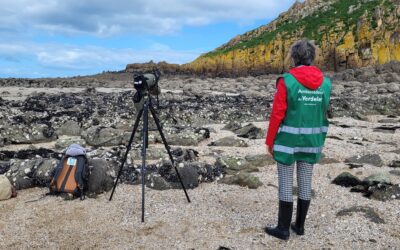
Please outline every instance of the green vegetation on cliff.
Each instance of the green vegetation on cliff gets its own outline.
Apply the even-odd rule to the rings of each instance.
[[[371,24],[372,28],[376,28],[377,24],[373,17],[374,12],[378,6],[382,6],[388,12],[394,11],[395,7],[391,1],[387,0],[339,0],[332,4],[315,12],[297,21],[286,18],[282,20],[277,19],[276,29],[270,31],[266,31],[257,36],[252,35],[256,30],[251,31],[245,34],[249,39],[245,38],[233,46],[221,47],[202,56],[207,57],[212,57],[225,54],[230,51],[251,48],[261,44],[267,44],[274,40],[276,37],[280,36],[284,39],[297,36],[316,41],[316,45],[320,45],[325,35],[334,32],[348,32],[350,28],[355,28],[359,19],[365,14]],[[388,27],[388,29],[393,29],[396,27]]]

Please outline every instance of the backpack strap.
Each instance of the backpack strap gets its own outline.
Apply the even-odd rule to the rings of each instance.
[[[54,171],[54,173],[51,182],[50,182],[48,187],[49,189],[49,194],[53,194],[57,192],[53,189],[53,186],[57,183],[55,183],[61,172],[64,165],[64,162],[66,158],[66,156],[63,156],[57,165]]]
[[[79,193],[81,200],[85,199],[85,194],[86,186],[85,186],[87,179],[87,171],[88,171],[87,167],[88,161],[86,156],[84,155],[78,155],[80,156],[76,156],[78,162],[77,163],[77,168],[75,174],[75,180],[78,184]]]

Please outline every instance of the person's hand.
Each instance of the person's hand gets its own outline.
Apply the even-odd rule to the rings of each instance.
[[[267,148],[268,152],[272,157],[273,155],[273,147],[268,145]]]

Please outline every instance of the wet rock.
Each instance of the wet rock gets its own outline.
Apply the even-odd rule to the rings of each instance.
[[[82,131],[80,124],[78,122],[71,120],[67,120],[57,131],[57,132],[59,135],[72,136],[80,136]]]
[[[55,147],[58,149],[64,149],[71,145],[72,144],[78,144],[82,146],[86,146],[86,144],[85,140],[80,137],[78,137],[74,136],[74,137],[58,139],[56,142]]]
[[[116,178],[116,173],[118,165],[115,161],[109,161],[102,159],[90,159],[89,161],[90,173],[88,183],[88,194],[99,194],[103,192],[107,192],[111,190],[114,184],[114,178]]]
[[[385,224],[385,222],[381,217],[373,208],[366,206],[354,206],[349,208],[340,210],[336,215],[338,217],[346,216],[350,216],[354,213],[361,213],[365,216],[364,217],[377,224]]]
[[[393,162],[389,164],[389,167],[394,168],[400,168],[400,160],[394,160]]]
[[[125,134],[123,130],[115,129],[111,128],[107,128],[99,126],[95,126],[90,128],[84,132],[82,134],[83,139],[84,138],[88,145],[95,146],[95,147],[104,146],[115,146],[119,145],[124,144],[128,137]]]
[[[378,154],[367,154],[369,155],[359,156],[354,156],[349,158],[344,161],[347,163],[354,163],[363,164],[367,164],[379,167],[383,166],[383,162],[381,158]]]
[[[346,172],[343,172],[332,181],[332,183],[340,186],[347,187],[353,187],[361,184],[361,181],[355,176],[350,173]]]
[[[4,175],[0,175],[0,201],[6,200],[11,198],[12,194],[12,186],[9,180]]]
[[[259,128],[252,124],[249,124],[239,129],[234,131],[239,137],[241,137],[251,139],[262,139],[265,137],[266,133],[265,131]]]
[[[262,184],[262,183],[257,176],[251,175],[253,174],[243,172],[239,172],[238,174],[232,176],[228,176],[224,178],[219,182],[221,183],[231,185],[238,185],[243,187],[247,187],[251,189],[256,189],[264,184]]]
[[[382,172],[383,173],[379,173],[371,175],[365,178],[363,182],[367,185],[370,186],[380,184],[389,184],[391,183],[390,176],[388,173]]]
[[[216,141],[211,142],[209,145],[210,146],[217,146],[234,147],[248,147],[248,145],[245,141],[234,136],[229,136],[220,139]]]

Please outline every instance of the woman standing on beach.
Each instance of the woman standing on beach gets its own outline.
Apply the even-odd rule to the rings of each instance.
[[[292,192],[294,166],[296,162],[297,169],[298,197],[296,222],[290,226],[298,235],[304,235],[304,225],[311,198],[311,189],[313,165],[319,161],[328,128],[327,113],[330,99],[331,83],[316,66],[311,66],[316,56],[316,47],[308,41],[303,40],[295,43],[291,49],[290,55],[295,67],[282,77],[277,80],[277,91],[275,95],[266,141],[268,151],[277,162],[279,185],[279,202],[278,225],[274,227],[265,227],[266,233],[280,239],[289,240],[289,229],[292,217],[293,207],[293,197]]]

